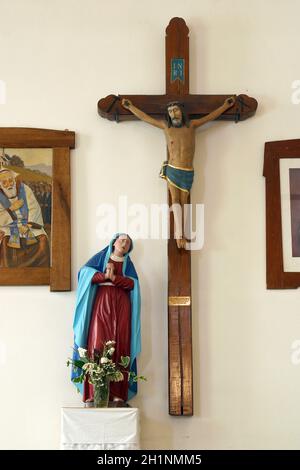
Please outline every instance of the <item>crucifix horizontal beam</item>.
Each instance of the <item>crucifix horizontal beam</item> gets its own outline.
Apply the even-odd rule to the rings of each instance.
[[[166,111],[166,107],[169,102],[178,100],[178,95],[174,94],[168,94],[164,95],[110,95],[98,101],[98,112],[100,116],[109,120],[118,122],[135,120],[139,119],[121,105],[122,99],[128,99],[134,103],[136,107],[143,109],[144,112],[157,119],[165,117]],[[188,94],[180,96],[180,101],[184,104],[184,108],[190,119],[196,119],[205,116],[223,104],[226,99],[236,95],[194,95]],[[257,108],[257,100],[246,95],[242,94],[236,97],[236,104],[216,119],[219,120],[229,120],[238,122],[246,119],[254,115]]]

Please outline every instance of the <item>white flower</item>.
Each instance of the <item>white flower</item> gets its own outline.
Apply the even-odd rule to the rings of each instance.
[[[111,356],[112,356],[115,350],[115,349],[116,348],[112,347],[108,350],[108,354]]]
[[[116,342],[112,340],[111,340],[109,342],[108,340],[105,344],[107,345],[105,346],[111,346],[115,344]]]
[[[87,350],[83,348],[79,347],[78,350],[79,356],[83,358],[86,357],[87,357]]]
[[[85,363],[82,367],[83,370],[91,370],[93,367],[93,363]]]
[[[101,364],[105,364],[109,362],[109,359],[106,357],[101,357],[100,362]]]

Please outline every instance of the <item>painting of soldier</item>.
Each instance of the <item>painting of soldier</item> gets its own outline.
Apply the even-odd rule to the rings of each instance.
[[[3,149],[0,161],[0,268],[41,267],[50,267],[51,228],[52,175],[52,149]]]

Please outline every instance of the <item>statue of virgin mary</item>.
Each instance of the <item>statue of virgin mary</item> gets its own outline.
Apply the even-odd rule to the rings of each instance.
[[[89,357],[102,350],[104,343],[111,340],[115,341],[113,361],[119,363],[121,356],[130,356],[129,371],[137,372],[136,361],[141,349],[140,324],[140,288],[137,274],[129,255],[133,248],[133,242],[127,234],[118,234],[114,236],[109,245],[94,256],[80,269],[75,314],[73,327],[74,331],[74,358],[78,359],[78,348],[87,349]],[[120,382],[111,382],[110,389],[110,400],[126,401],[134,396],[137,392],[137,383],[125,379]],[[86,381],[82,384],[78,383],[75,384],[83,396],[83,401],[93,401],[93,386]],[[80,374],[73,370],[72,379]]]

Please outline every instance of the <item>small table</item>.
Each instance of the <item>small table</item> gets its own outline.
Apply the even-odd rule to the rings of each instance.
[[[139,449],[139,410],[136,408],[94,408],[72,407],[63,407],[61,418],[61,450],[135,450]]]

